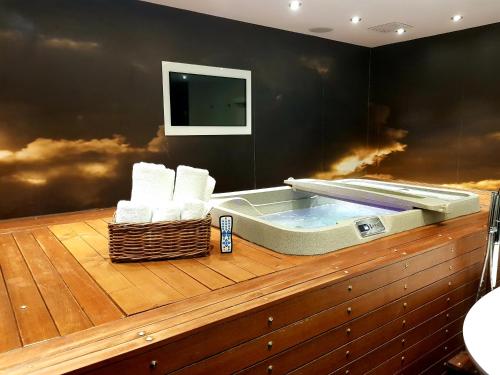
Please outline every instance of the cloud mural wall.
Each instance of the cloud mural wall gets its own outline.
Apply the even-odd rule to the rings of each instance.
[[[422,181],[454,187],[493,189],[500,186],[500,176],[495,156],[500,149],[499,75],[494,73],[500,64],[500,28],[496,25],[423,40],[373,49],[359,47],[177,10],[133,0],[110,2],[91,0],[28,2],[0,0],[0,195],[5,198],[0,204],[0,219],[113,206],[117,200],[130,197],[131,165],[138,161],[161,162],[171,167],[187,164],[209,169],[218,181],[218,192],[280,185],[286,177],[343,178],[365,176]],[[253,136],[201,137],[165,137],[163,133],[163,111],[160,62],[166,60],[253,70]],[[247,42],[244,50],[235,48],[243,39]],[[475,58],[463,59],[472,50]],[[399,63],[404,55],[407,62]]]

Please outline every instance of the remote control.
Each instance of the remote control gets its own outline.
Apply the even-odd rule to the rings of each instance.
[[[219,221],[221,234],[220,245],[221,253],[232,253],[232,233],[233,217],[228,215],[226,216],[220,216]]]

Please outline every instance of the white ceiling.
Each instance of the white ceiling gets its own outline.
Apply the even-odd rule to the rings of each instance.
[[[302,0],[302,6],[298,12],[292,12],[288,7],[289,0],[144,0],[150,2],[255,24],[301,33],[364,46],[372,47],[444,33],[493,23],[500,22],[500,0]],[[400,22],[414,27],[401,36],[393,33],[378,33],[367,28],[390,22]],[[326,27],[335,29],[329,33],[319,34],[311,33],[309,28]],[[456,13],[464,16],[463,20],[457,23],[452,22],[450,18]],[[350,18],[355,15],[362,17],[362,22],[356,25],[350,23]]]

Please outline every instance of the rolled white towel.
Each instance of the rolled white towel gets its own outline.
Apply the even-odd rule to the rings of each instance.
[[[142,163],[134,163],[132,177],[132,192],[131,201],[146,205],[153,207],[160,205],[171,200],[172,200],[175,180],[175,171],[166,168],[165,165],[140,162]]]
[[[216,180],[213,177],[209,176],[207,178],[207,182],[206,186],[205,191],[204,201],[207,202],[210,200],[214,190],[216,184]]]
[[[189,199],[183,201],[183,207],[181,213],[181,220],[188,220],[201,219],[205,217],[208,212],[207,209],[208,204],[202,200],[196,199]]]
[[[152,222],[173,221],[180,220],[181,212],[183,205],[179,202],[171,201],[159,207],[153,208]]]
[[[181,165],[177,169],[173,199],[177,201],[181,201],[194,199],[203,200],[205,199],[206,191],[207,187],[208,171],[204,169],[199,169]]]
[[[146,223],[151,222],[152,212],[150,208],[146,205],[134,202],[122,200],[118,202],[115,218],[115,223]]]

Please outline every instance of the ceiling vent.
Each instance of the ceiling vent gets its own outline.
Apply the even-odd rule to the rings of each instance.
[[[313,27],[315,28],[310,28],[309,31],[315,33],[325,33],[332,32],[333,30],[333,28],[325,27]]]
[[[388,23],[371,27],[367,28],[370,30],[383,33],[393,33],[402,28],[403,29],[407,30],[413,28],[413,26],[398,22],[391,22],[389,23]]]

